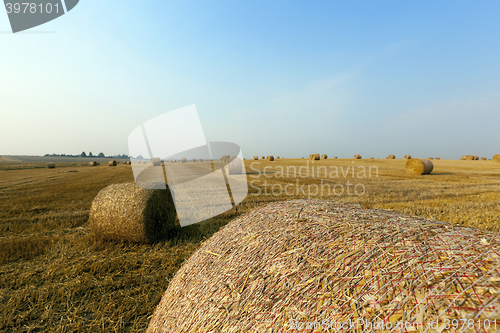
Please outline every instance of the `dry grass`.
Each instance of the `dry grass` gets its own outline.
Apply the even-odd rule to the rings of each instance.
[[[405,160],[370,160],[332,159],[316,162],[306,159],[281,159],[276,162],[245,160],[250,195],[237,208],[204,222],[183,228],[177,233],[154,245],[129,244],[99,239],[92,235],[88,221],[91,204],[97,193],[108,185],[133,181],[131,167],[121,164],[113,168],[100,167],[88,168],[88,161],[64,163],[58,160],[57,170],[48,170],[46,162],[30,162],[7,161],[0,163],[0,249],[1,256],[0,277],[0,331],[11,332],[47,331],[58,332],[141,332],[145,330],[154,311],[174,274],[200,245],[230,220],[266,203],[308,197],[301,193],[276,195],[271,194],[272,186],[298,185],[302,186],[327,184],[363,183],[367,194],[360,196],[317,194],[310,197],[344,203],[357,203],[368,208],[392,209],[400,213],[419,216],[487,230],[500,231],[500,164],[489,161],[461,161],[443,160],[435,161],[433,173],[425,177],[408,175],[404,171]],[[362,179],[353,178],[350,172],[337,178],[328,177],[330,167],[350,167],[354,166],[378,167],[378,177]],[[286,170],[286,166],[302,167],[315,175],[306,179],[294,176],[292,170]],[[286,171],[280,174],[280,166]]]

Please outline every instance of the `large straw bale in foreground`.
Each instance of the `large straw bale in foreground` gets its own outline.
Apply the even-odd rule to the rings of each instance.
[[[492,159],[494,163],[495,162],[500,163],[500,154],[496,154],[498,155],[494,155]]]
[[[429,159],[417,158],[412,158],[407,161],[405,165],[405,170],[408,174],[417,175],[422,175],[429,174],[432,172],[433,168],[433,164]]]
[[[315,200],[296,200],[270,204],[248,213],[230,223],[204,243],[178,271],[169,285],[149,324],[148,333],[175,332],[313,332],[312,329],[296,329],[302,323],[342,324],[362,318],[363,322],[395,328],[392,332],[408,331],[396,328],[404,322],[427,323],[438,320],[469,318],[492,320],[500,315],[499,293],[500,287],[500,234],[452,225],[448,223],[407,216],[386,210],[373,210],[358,206]],[[324,326],[314,332],[352,332],[356,331]],[[373,332],[392,331],[360,326],[356,332]]]
[[[153,242],[164,237],[174,228],[179,227],[179,223],[176,217],[175,207],[169,189],[165,190],[150,190],[141,188],[134,183],[123,183],[110,185],[100,191],[95,198],[91,207],[89,219],[90,227],[96,235],[106,239],[136,242],[147,243]]]

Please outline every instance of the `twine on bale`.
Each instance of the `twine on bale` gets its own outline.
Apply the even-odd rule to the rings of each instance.
[[[375,323],[395,332],[407,331],[396,327],[407,322],[422,323],[425,329],[430,322],[438,321],[438,326],[455,319],[492,320],[499,316],[500,268],[500,234],[395,213],[387,210],[365,209],[359,206],[315,200],[296,200],[273,203],[250,212],[231,222],[205,242],[178,271],[169,285],[150,321],[147,333],[174,332],[286,332],[296,329],[298,323],[348,323],[363,319],[355,332],[386,331],[368,326]],[[342,331],[334,326],[322,331]],[[319,332],[317,328],[308,329],[304,326],[306,332]]]
[[[55,168],[55,162],[48,162],[47,166],[50,170],[51,169]]]
[[[408,160],[405,165],[405,170],[408,174],[417,175],[424,175],[429,174],[432,172],[433,168],[433,164],[429,159],[417,158],[413,158],[409,160]]]
[[[174,203],[169,190],[156,190],[144,189],[133,183],[112,184],[100,191],[95,198],[90,209],[89,222],[91,228],[95,235],[104,239],[145,243],[150,243],[166,237],[170,231],[180,227],[176,214]]]

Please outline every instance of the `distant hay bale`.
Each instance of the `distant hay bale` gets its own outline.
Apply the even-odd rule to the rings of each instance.
[[[311,154],[310,157],[311,160],[320,160],[320,154],[318,153],[314,154]]]
[[[126,164],[131,165],[131,161],[130,160],[126,162],[128,163]]]
[[[370,157],[370,159],[374,159],[374,157]]]
[[[156,190],[144,189],[133,183],[123,183],[110,185],[101,190],[95,198],[90,209],[89,222],[91,228],[95,235],[104,239],[145,243],[151,243],[167,236],[169,232],[180,226],[176,216],[175,206],[169,190]]]
[[[396,158],[395,155],[390,155],[386,158],[389,159],[395,159]]]
[[[440,160],[440,157],[436,157],[435,160]]]
[[[338,159],[338,157],[336,156],[334,156],[333,159]]]
[[[88,164],[91,166],[97,166],[98,165],[96,161],[93,161]]]
[[[197,161],[195,157],[194,159],[193,157],[192,162],[196,162]]]
[[[500,163],[500,154],[496,154],[498,155],[494,155],[492,159],[494,161],[492,162]]]
[[[406,155],[405,154],[404,159],[411,159],[411,155]]]
[[[110,161],[108,162],[108,166],[117,166],[117,164],[116,160],[112,160],[114,161]]]
[[[481,157],[481,160],[486,160],[486,158],[485,157]]]
[[[424,175],[429,174],[432,172],[433,168],[433,164],[429,159],[417,158],[412,158],[407,161],[405,165],[405,170],[408,174],[417,175]]]
[[[427,159],[432,160],[433,160],[433,157],[430,157]]]
[[[265,158],[265,156],[262,156],[263,161]]]
[[[48,166],[49,169],[51,169],[55,168],[55,162],[48,162],[47,166]]]
[[[274,161],[274,157],[272,156],[267,156],[267,160],[270,161]]]
[[[357,154],[355,156],[354,154],[354,159],[362,159],[361,155]]]
[[[490,320],[491,328],[499,310],[499,255],[500,237],[498,233],[458,226],[449,223],[395,213],[389,210],[366,209],[359,206],[315,200],[292,200],[266,205],[238,217],[209,238],[180,268],[170,282],[149,323],[146,333],[199,332],[391,332],[424,331],[428,323],[462,322],[463,318],[473,318],[475,323]],[[342,329],[342,325],[359,322],[356,318],[363,319],[357,329]],[[420,324],[424,329],[405,329],[407,323]],[[330,328],[309,325],[326,321]]]
[[[254,160],[258,160],[258,156],[254,156],[254,158],[253,156]]]
[[[182,158],[181,161],[182,163],[186,163],[187,161],[187,159],[186,158]]]
[[[473,160],[476,158],[474,156],[470,155],[466,155],[465,158],[465,160]]]
[[[474,160],[479,160],[479,156],[475,155],[474,158]]]
[[[465,154],[464,156],[461,157],[461,160],[465,160],[466,158]]]
[[[152,166],[161,166],[161,159],[159,158],[153,158],[152,161]]]
[[[322,156],[321,154],[321,159],[324,160],[325,160],[329,157],[325,154],[323,154]]]

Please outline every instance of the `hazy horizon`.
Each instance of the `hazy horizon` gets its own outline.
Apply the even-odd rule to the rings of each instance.
[[[7,13],[0,10],[0,71],[2,79],[0,89],[0,155],[79,154],[83,151],[111,155],[128,154],[128,136],[133,129],[150,119],[169,111],[195,104],[208,142],[225,141],[239,144],[244,157],[268,155],[300,158],[315,153],[348,158],[356,154],[385,158],[388,154],[457,159],[466,154],[490,157],[499,153],[500,132],[496,129],[500,119],[500,22],[497,18],[500,3],[492,1],[476,3],[461,1],[424,2],[366,1],[341,3],[328,1],[232,2],[199,1],[195,3],[154,1],[138,5],[135,1],[111,1],[102,2],[81,1],[72,11],[57,19],[23,33],[11,34]]]

